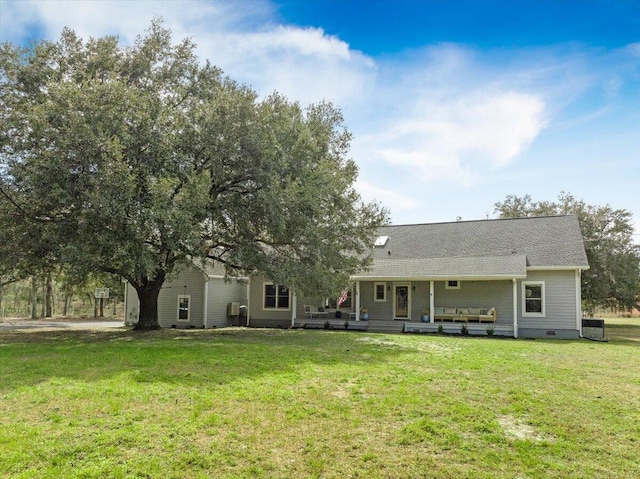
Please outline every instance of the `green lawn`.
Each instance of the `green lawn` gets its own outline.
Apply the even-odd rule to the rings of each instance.
[[[418,335],[380,335],[367,333],[287,330],[164,331],[142,334],[121,331],[95,332],[0,333],[0,477],[33,478],[43,477],[190,478],[204,477],[327,478],[626,478],[640,477],[640,320],[622,320],[606,326],[611,343],[549,340],[510,340]]]

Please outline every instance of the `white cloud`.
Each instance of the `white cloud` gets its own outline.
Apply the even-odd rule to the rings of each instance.
[[[362,179],[358,179],[355,186],[358,191],[365,202],[375,201],[382,203],[385,207],[390,208],[392,212],[401,212],[417,208],[422,205],[410,196],[401,194],[393,190],[381,188],[370,183]]]
[[[470,51],[449,44],[428,49],[425,54],[419,55],[403,67],[403,76],[394,82],[399,65],[379,70],[395,72],[392,78],[383,79],[384,96],[391,98],[386,124],[376,126],[378,131],[368,133],[357,140],[358,150],[373,163],[382,163],[403,169],[425,183],[442,181],[458,186],[469,187],[480,180],[487,170],[502,168],[514,161],[538,136],[546,124],[546,104],[541,95],[529,92],[523,86],[522,91],[515,90],[505,78],[513,74],[507,69],[479,67]]]
[[[339,104],[357,102],[370,92],[376,72],[375,63],[365,55],[351,49],[348,44],[334,36],[327,35],[321,28],[303,28],[273,24],[274,8],[268,1],[217,1],[187,0],[176,2],[118,2],[99,0],[85,2],[68,1],[42,1],[8,2],[3,11],[2,26],[38,22],[47,38],[56,39],[65,25],[72,28],[83,38],[117,35],[124,44],[130,44],[148,28],[153,16],[161,16],[172,31],[175,40],[190,36],[196,44],[199,56],[222,68],[225,73],[236,80],[248,84],[264,96],[276,90],[293,100],[309,103],[327,99]],[[15,27],[5,37],[19,42],[25,31]]]
[[[376,70],[374,62],[361,53],[350,49],[346,43],[335,37],[327,35],[320,29],[277,26],[267,30],[251,33],[227,33],[200,38],[196,38],[203,56],[209,58],[233,76],[249,84],[263,96],[276,89],[291,99],[306,103],[315,102],[324,99],[331,100],[340,105],[364,98],[371,89]]]

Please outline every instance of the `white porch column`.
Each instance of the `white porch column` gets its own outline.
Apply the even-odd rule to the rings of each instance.
[[[356,281],[355,290],[355,305],[356,321],[360,321],[360,281]]]
[[[514,338],[518,338],[518,322],[517,317],[518,319],[517,304],[517,281],[514,277],[512,280],[513,284],[513,320]]]
[[[208,313],[207,315],[208,309],[208,284],[210,280],[208,277],[207,279],[204,283],[204,288],[203,321],[203,326],[205,330],[208,326],[207,321],[208,323]]]
[[[292,296],[291,315],[291,327],[293,328],[295,325],[296,316],[297,302],[297,294],[295,288],[292,292]]]
[[[429,308],[430,314],[430,322],[432,323],[434,322],[435,308],[434,287],[434,282],[432,279],[429,283],[430,301],[430,310]]]
[[[576,327],[580,334],[580,337],[582,337],[582,322],[581,299],[581,271],[579,268],[575,273],[576,302]]]

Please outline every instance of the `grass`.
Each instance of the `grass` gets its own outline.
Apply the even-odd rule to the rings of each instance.
[[[548,340],[534,341],[412,335],[382,335],[348,332],[275,330],[163,331],[144,334],[120,331],[0,332],[0,477],[25,478],[200,478],[281,478],[285,477],[350,478],[634,478],[640,475],[640,320],[621,320],[606,327],[610,343]]]

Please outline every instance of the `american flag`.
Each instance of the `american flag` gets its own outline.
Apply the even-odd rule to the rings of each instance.
[[[347,289],[348,290],[344,290],[338,300],[338,307],[340,307],[347,299],[349,294],[349,290]]]

